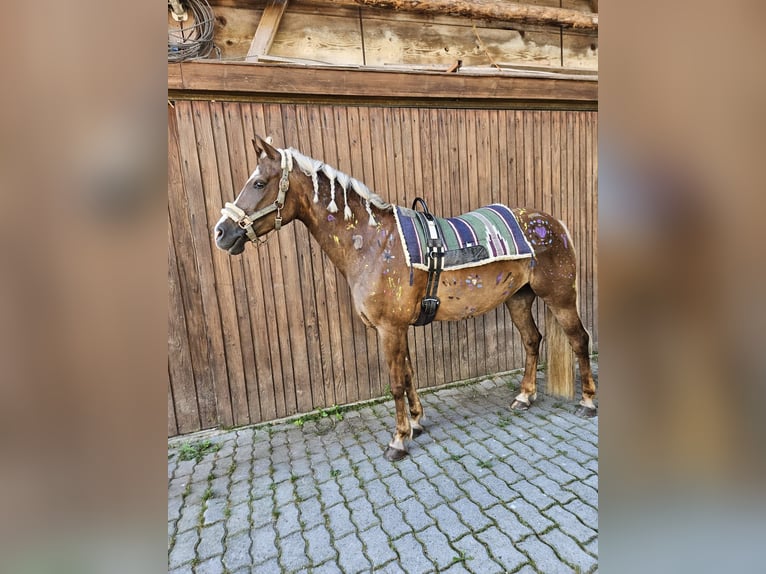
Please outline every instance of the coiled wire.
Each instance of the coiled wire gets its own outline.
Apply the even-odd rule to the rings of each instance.
[[[193,17],[193,24],[179,29],[168,29],[168,62],[177,62],[199,58],[205,58],[215,49],[220,58],[220,50],[213,44],[214,24],[214,17],[212,8],[206,0],[182,0],[182,4]]]

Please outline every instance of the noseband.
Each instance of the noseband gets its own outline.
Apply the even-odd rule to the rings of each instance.
[[[253,227],[256,221],[269,214],[276,211],[274,230],[278,231],[281,227],[282,221],[281,214],[281,210],[284,206],[284,201],[289,185],[288,177],[292,167],[292,157],[289,150],[278,149],[281,156],[281,162],[282,174],[279,183],[279,190],[276,200],[271,204],[249,215],[234,203],[227,202],[220,212],[225,216],[233,220],[238,226],[244,230],[249,240],[255,243],[259,242]]]

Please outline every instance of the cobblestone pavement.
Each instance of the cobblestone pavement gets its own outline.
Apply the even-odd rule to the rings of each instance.
[[[173,573],[354,573],[358,572],[413,573],[539,573],[596,572],[598,551],[598,504],[597,419],[583,420],[573,414],[575,404],[540,395],[530,412],[519,414],[508,409],[521,375],[512,374],[422,394],[426,432],[410,444],[410,457],[392,464],[381,456],[394,428],[393,401],[370,404],[337,414],[276,424],[170,440],[168,460],[168,535],[169,571]],[[189,461],[180,460],[180,447],[207,437],[217,449]],[[544,385],[544,373],[538,373],[538,388]]]

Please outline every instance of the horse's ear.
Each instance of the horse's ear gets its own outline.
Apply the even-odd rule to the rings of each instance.
[[[257,135],[255,137],[252,141],[254,148],[259,159],[261,158],[268,157],[272,159],[277,160],[281,157],[277,149],[270,145],[270,143]]]

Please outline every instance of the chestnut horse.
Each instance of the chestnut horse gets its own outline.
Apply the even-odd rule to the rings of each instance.
[[[217,247],[234,255],[242,253],[248,241],[259,242],[259,238],[293,220],[300,220],[347,280],[356,312],[367,327],[375,329],[385,351],[396,412],[396,429],[384,455],[390,462],[402,459],[407,453],[407,442],[422,432],[423,409],[416,389],[408,345],[407,329],[417,321],[427,284],[428,272],[407,266],[392,205],[370,191],[363,183],[293,149],[277,149],[258,136],[253,142],[259,163],[233,203],[227,203],[213,231]],[[580,320],[577,307],[577,265],[571,237],[563,223],[540,211],[519,208],[511,210],[529,240],[542,223],[549,231],[546,242],[536,241],[533,257],[496,261],[475,267],[442,271],[438,294],[441,302],[434,320],[453,321],[479,315],[505,303],[522,338],[526,353],[525,368],[520,391],[509,408],[525,411],[536,398],[536,374],[541,336],[530,311],[535,297],[541,297],[564,330],[577,357],[582,383],[582,399],[576,413],[586,417],[596,415],[595,390],[589,355],[589,337]],[[465,279],[486,276],[482,289],[470,289]],[[409,405],[409,417],[405,408],[405,395]]]

